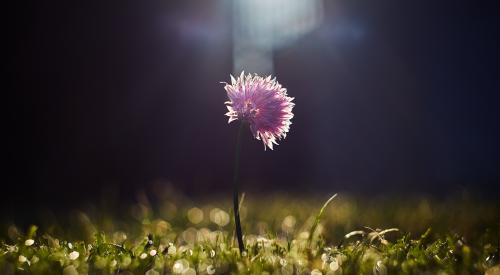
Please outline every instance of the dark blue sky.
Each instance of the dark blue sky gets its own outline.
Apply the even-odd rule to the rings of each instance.
[[[7,55],[7,123],[5,127],[8,166],[4,185],[10,195],[5,204],[22,198],[39,203],[63,203],[94,198],[96,191],[107,185],[119,186],[124,197],[131,198],[136,191],[159,178],[190,194],[199,195],[223,190],[230,186],[234,142],[237,126],[226,124],[223,89],[219,82],[228,80],[232,68],[231,1],[115,1],[88,1],[73,3],[66,1],[32,1],[10,8],[5,24],[8,48]],[[296,99],[295,117],[288,137],[272,152],[263,150],[262,144],[247,135],[244,141],[242,179],[249,190],[345,190],[365,192],[421,192],[444,194],[459,186],[490,195],[498,193],[500,177],[499,114],[499,15],[491,1],[360,1],[326,1],[322,26],[294,43],[276,52],[274,60],[277,78]]]

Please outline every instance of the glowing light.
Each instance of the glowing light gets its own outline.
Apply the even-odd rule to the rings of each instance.
[[[188,261],[184,259],[180,259],[175,262],[172,269],[174,273],[181,274],[187,271],[188,271],[189,267],[189,263]]]
[[[288,215],[290,216],[285,217],[282,223],[282,230],[285,232],[289,232],[293,231],[294,228],[296,223],[296,220],[294,216]]]
[[[229,223],[230,219],[229,215],[224,211],[218,208],[215,208],[210,211],[210,220],[214,223],[221,227],[225,226]]]
[[[233,68],[233,72],[239,72],[245,70],[257,73],[264,73],[268,74],[273,73],[273,54],[274,50],[287,46],[318,26],[321,21],[323,16],[322,11],[323,7],[322,0],[235,0],[233,8],[233,60],[234,64]]]
[[[204,216],[203,211],[199,208],[195,207],[188,210],[187,215],[189,221],[194,224],[197,224],[203,221]]]

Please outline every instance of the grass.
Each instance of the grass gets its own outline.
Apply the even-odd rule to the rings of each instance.
[[[196,203],[178,194],[169,193],[152,200],[145,196],[140,196],[137,203],[127,206],[121,211],[112,211],[109,205],[91,206],[82,211],[75,211],[57,220],[46,214],[40,225],[20,228],[11,223],[5,224],[0,241],[0,274],[242,274],[500,274],[500,221],[497,203],[479,201],[463,196],[438,201],[428,198],[361,198],[340,194],[335,198],[309,196],[302,198],[284,195],[266,196],[248,195],[240,208],[247,252],[241,257],[235,240],[230,201],[214,199]]]

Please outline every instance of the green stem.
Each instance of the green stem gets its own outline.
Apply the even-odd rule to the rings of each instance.
[[[240,123],[239,129],[238,131],[236,145],[235,160],[233,178],[233,200],[234,214],[236,230],[237,237],[240,253],[241,255],[245,250],[242,235],[241,225],[239,211],[239,165],[240,154],[241,140],[242,133],[246,123]]]

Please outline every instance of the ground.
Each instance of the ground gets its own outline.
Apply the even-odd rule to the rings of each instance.
[[[49,214],[42,224],[22,227],[13,223],[5,224],[0,239],[0,274],[268,274],[500,274],[500,222],[498,206],[495,202],[482,201],[463,194],[442,198],[391,196],[372,198],[365,196],[352,196],[341,193],[327,204],[328,195],[309,195],[305,198],[297,195],[274,194],[265,196],[261,194],[248,194],[242,199],[241,212],[246,250],[241,256],[234,238],[230,198],[189,199],[178,194],[168,194],[152,201],[145,195],[139,196],[138,202],[115,209],[108,203],[83,207],[56,219]]]

